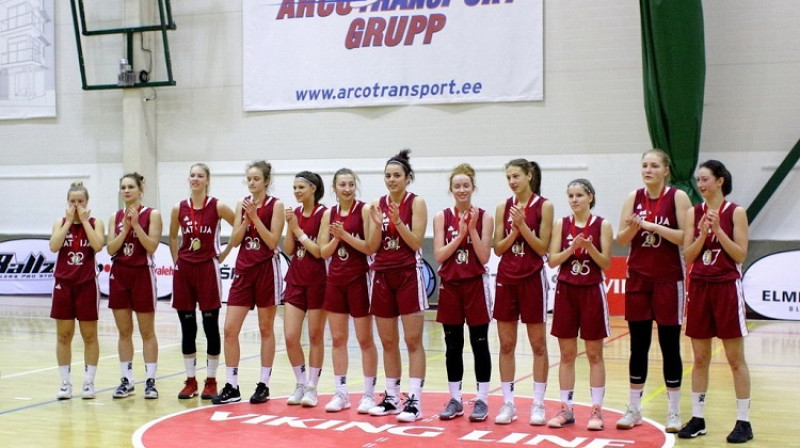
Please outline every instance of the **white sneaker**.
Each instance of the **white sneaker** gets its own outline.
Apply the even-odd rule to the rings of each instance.
[[[514,403],[509,401],[510,402],[505,402],[500,411],[495,418],[495,424],[509,424],[513,421],[517,419],[516,407]]]
[[[529,424],[533,426],[544,426],[546,423],[546,415],[544,403],[539,402],[532,404],[531,409],[531,413],[530,417]]]
[[[422,419],[423,415],[420,408],[421,408],[419,401],[414,395],[406,396],[406,399],[403,410],[396,418],[398,422],[413,422]]]
[[[636,426],[642,425],[643,421],[641,411],[635,409],[629,405],[624,415],[617,421],[616,426],[617,429],[628,430],[633,428]],[[677,424],[678,429],[675,431],[680,430],[681,422],[679,417]]]
[[[296,388],[292,394],[291,394],[287,400],[287,405],[299,405],[304,397],[306,386],[300,383],[296,383]]]
[[[360,400],[356,411],[360,414],[368,414],[371,408],[375,407],[376,405],[374,398],[372,394],[364,394]]]
[[[349,398],[349,395],[345,392],[337,390],[329,403],[325,407],[326,412],[338,412],[350,408],[351,406]]]
[[[395,415],[401,413],[400,404],[400,399],[396,397],[390,396],[386,393],[384,393],[384,397],[382,401],[374,406],[368,412],[371,416],[376,416]]]
[[[72,386],[70,382],[64,381],[61,385],[57,394],[57,400],[66,400],[72,398]]]
[[[94,399],[96,396],[94,383],[90,381],[84,381],[83,386],[82,399],[86,400],[87,399]]]
[[[304,407],[313,407],[317,406],[318,402],[317,394],[317,390],[315,386],[307,386],[304,394],[301,400],[300,404]]]
[[[665,427],[665,432],[670,433],[676,433],[680,431],[682,425],[680,412],[677,410],[669,410]]]

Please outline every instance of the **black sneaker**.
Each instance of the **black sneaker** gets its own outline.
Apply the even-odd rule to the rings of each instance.
[[[220,393],[211,399],[212,404],[224,404],[228,403],[239,402],[241,398],[240,392],[238,386],[235,389],[230,383],[226,383],[224,387]]]
[[[694,438],[698,436],[706,434],[706,428],[704,418],[692,417],[689,422],[684,425],[682,429],[678,433],[678,437],[686,439],[689,438]]]
[[[737,420],[734,428],[731,433],[727,437],[727,443],[745,443],[750,440],[754,438],[750,422],[749,421]]]
[[[259,382],[254,393],[250,398],[250,404],[259,404],[267,402],[269,399],[269,387],[264,384],[263,382]]]

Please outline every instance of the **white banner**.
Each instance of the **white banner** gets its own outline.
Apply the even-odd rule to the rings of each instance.
[[[48,295],[52,293],[54,279],[53,272],[57,256],[50,251],[48,239],[19,239],[0,242],[0,295]]]
[[[0,119],[18,119],[56,116],[56,85],[54,45],[55,41],[54,0],[21,0],[16,2],[0,1]]]
[[[755,312],[765,317],[777,319],[800,320],[800,278],[797,274],[797,267],[800,263],[800,251],[796,250],[768,255],[754,262],[744,274],[742,282],[746,303]]]
[[[543,0],[243,0],[243,108],[249,111],[398,105],[543,100]]]

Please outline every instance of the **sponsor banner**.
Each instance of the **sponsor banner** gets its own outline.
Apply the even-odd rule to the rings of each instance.
[[[161,299],[171,296],[173,286],[172,281],[174,270],[174,264],[172,260],[170,249],[168,244],[161,241],[154,255],[157,295]],[[108,297],[111,288],[109,284],[111,265],[111,257],[108,253],[105,247],[102,251],[96,254],[96,258],[98,265],[99,273],[98,277],[100,292]]]
[[[7,295],[48,295],[52,293],[54,279],[53,273],[58,254],[50,252],[48,239],[19,239],[0,242],[0,294]]]
[[[627,257],[623,256],[613,256],[610,268],[604,272],[605,276],[605,285],[610,315],[624,315],[624,302],[627,266]],[[552,311],[554,305],[556,280],[558,275],[558,268],[552,269],[545,263],[545,268],[548,285],[548,311]],[[492,252],[489,262],[487,265],[491,278],[491,291],[494,296],[494,290],[498,264],[500,259]]]
[[[351,0],[243,0],[243,107],[245,111],[332,108],[371,106],[543,100],[543,0]]]
[[[800,278],[797,274],[797,267],[800,263],[800,250],[776,253],[763,257],[752,263],[744,274],[742,282],[746,304],[756,313],[766,318],[793,320],[800,320]]]

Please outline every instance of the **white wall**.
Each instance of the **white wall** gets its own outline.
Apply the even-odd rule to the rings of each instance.
[[[334,169],[346,165],[363,174],[362,198],[373,198],[382,192],[380,173],[386,158],[405,146],[413,149],[412,164],[420,172],[412,190],[425,196],[431,214],[449,204],[446,181],[450,167],[467,160],[478,167],[478,204],[489,210],[507,194],[501,165],[519,155],[540,161],[544,168],[543,193],[555,201],[557,216],[568,212],[562,193],[566,182],[575,177],[588,177],[598,190],[597,213],[611,219],[616,229],[621,203],[627,192],[639,185],[638,158],[650,146],[643,106],[638,3],[625,0],[562,0],[545,2],[545,100],[541,102],[345,109],[317,111],[242,113],[241,49],[241,2],[201,0],[172,4],[178,30],[169,33],[177,87],[158,88],[156,101],[159,208],[166,211],[187,192],[186,177],[190,163],[204,160],[212,166],[212,192],[232,204],[247,192],[240,179],[247,160],[267,158],[277,171],[274,193],[291,204],[291,176],[302,168],[320,171],[328,184]],[[721,158],[734,173],[733,201],[747,206],[800,135],[800,84],[797,76],[800,66],[800,4],[794,0],[704,1],[707,57],[706,102],[700,159]],[[116,181],[122,171],[122,95],[121,91],[81,92],[69,5],[59,1],[56,8],[58,111],[57,119],[0,122],[0,190],[9,209],[25,213],[0,213],[0,234],[46,234],[63,205],[63,196],[72,177],[86,176],[96,214],[106,220],[116,206]],[[800,183],[795,169],[752,226],[752,239],[800,240],[800,227],[787,224],[800,220],[800,206],[793,195]],[[123,46],[107,39],[93,44],[92,76],[111,77]],[[98,17],[113,16],[108,5]],[[151,89],[141,89],[142,96],[152,97]]]

